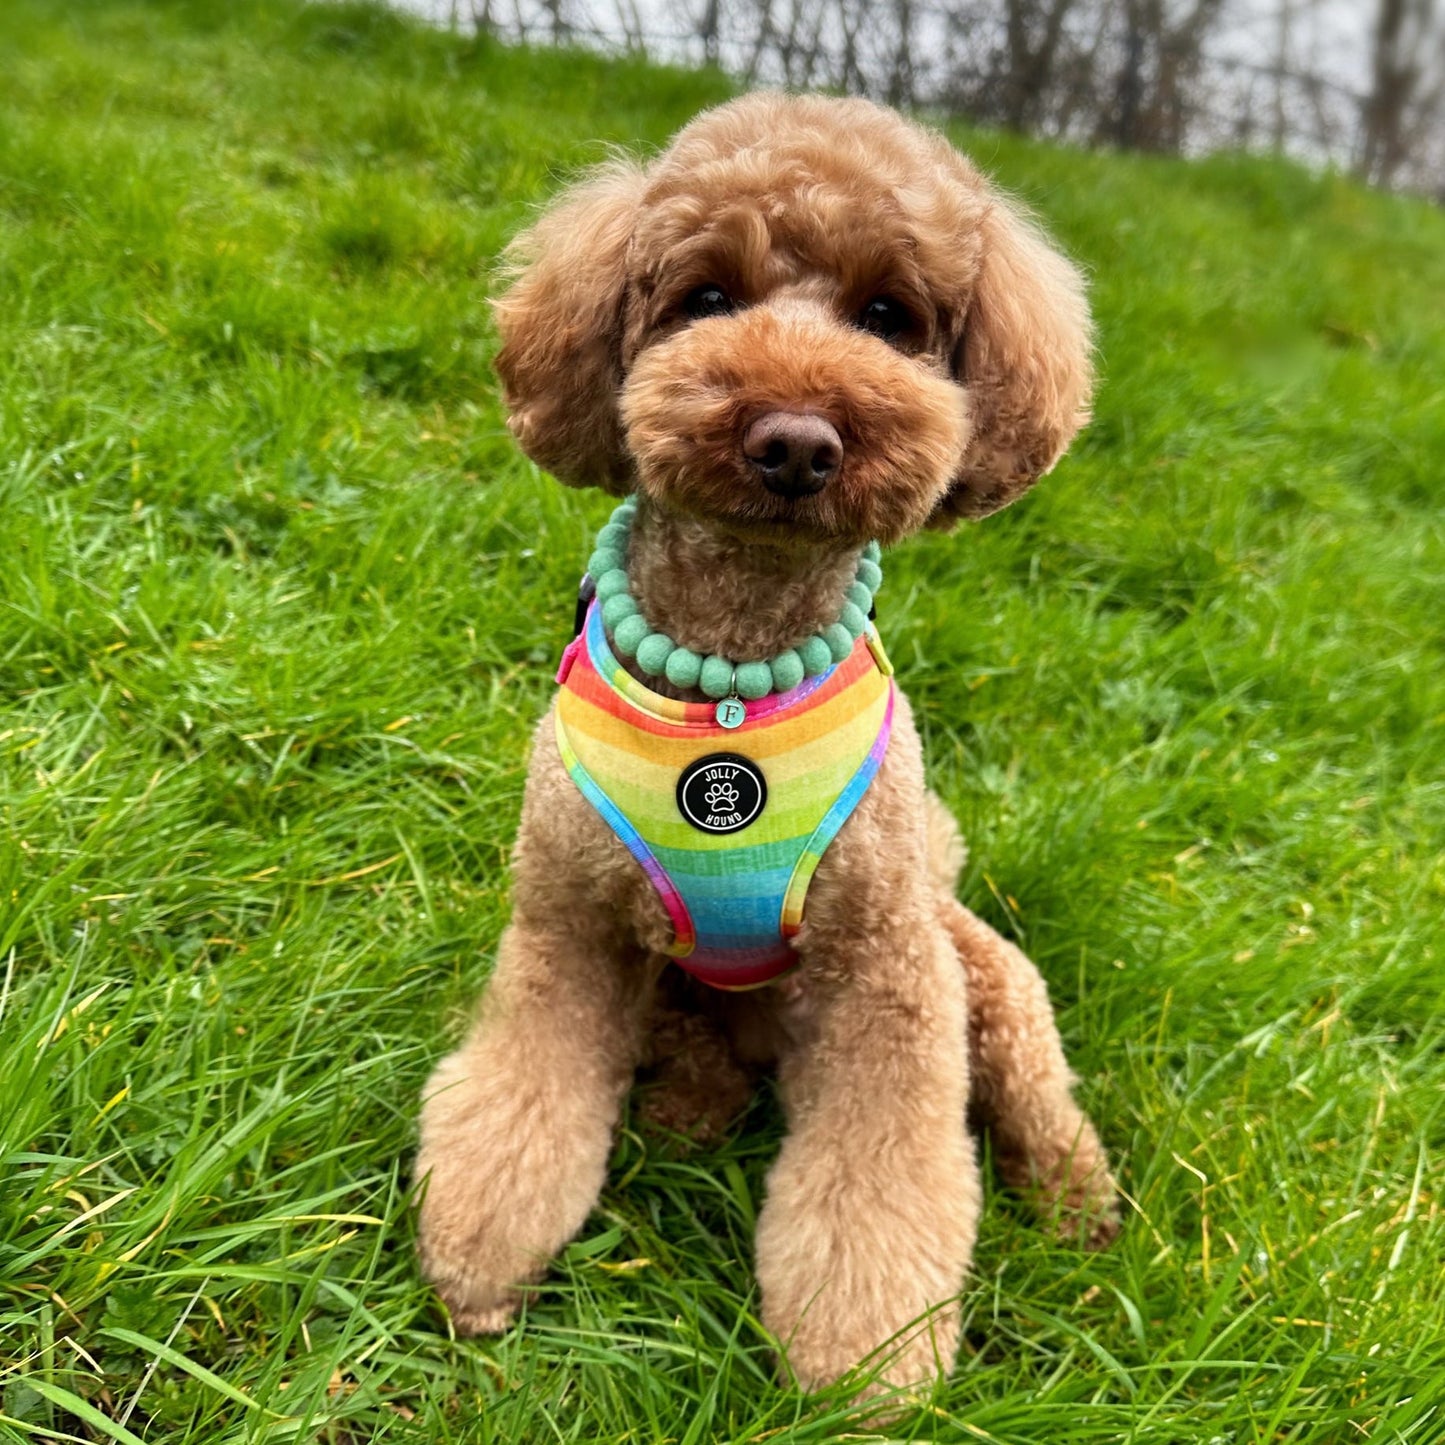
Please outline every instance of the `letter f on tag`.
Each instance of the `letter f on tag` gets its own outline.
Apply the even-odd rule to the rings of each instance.
[[[746,718],[746,708],[742,701],[735,697],[720,700],[715,709],[715,719],[721,727],[732,730],[742,724]]]

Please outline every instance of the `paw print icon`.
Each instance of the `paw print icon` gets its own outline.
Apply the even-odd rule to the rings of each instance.
[[[731,811],[736,805],[739,797],[739,791],[729,783],[716,783],[706,792],[704,800],[709,808],[715,812]]]

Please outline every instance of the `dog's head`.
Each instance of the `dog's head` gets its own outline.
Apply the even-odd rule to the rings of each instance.
[[[649,166],[614,161],[567,191],[512,247],[512,284],[495,304],[502,342],[497,362],[513,432],[530,456],[567,483],[646,493],[674,510],[703,517],[746,536],[893,541],[925,524],[987,514],[1015,499],[1055,463],[1086,418],[1091,387],[1089,316],[1079,274],[944,138],[866,101],[756,93],[699,116]]]

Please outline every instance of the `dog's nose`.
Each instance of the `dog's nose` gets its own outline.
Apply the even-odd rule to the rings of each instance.
[[[760,473],[765,487],[786,498],[801,498],[821,491],[843,461],[843,444],[835,427],[823,417],[815,414],[773,412],[758,418],[748,428],[743,441],[743,454]]]

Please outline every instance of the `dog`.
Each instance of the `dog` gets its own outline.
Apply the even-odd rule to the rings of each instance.
[[[775,1066],[788,1132],[769,1174],[755,1242],[762,1317],[798,1385],[814,1390],[871,1360],[874,1385],[920,1387],[951,1366],[981,1201],[971,1120],[988,1129],[1004,1182],[1027,1193],[1062,1234],[1097,1247],[1117,1230],[1116,1187],[1095,1129],[1079,1108],[1044,984],[1032,962],[954,898],[963,852],[956,824],[925,784],[921,743],[870,623],[845,661],[795,691],[835,687],[850,666],[877,765],[811,874],[804,911],[782,943],[792,970],[745,991],[696,979],[659,885],[562,754],[573,725],[548,713],[536,735],[514,856],[514,907],[472,1032],[427,1084],[420,1124],[420,1258],[460,1333],[498,1332],[598,1200],[620,1111],[640,1064],[655,1071],[647,1110],[675,1129],[714,1133],[746,1099],[757,1069]],[[561,481],[632,498],[603,535],[602,565],[615,565],[621,535],[633,612],[687,658],[776,659],[838,624],[877,544],[995,512],[1050,470],[1089,415],[1092,327],[1079,271],[942,136],[866,100],[754,93],[698,115],[649,163],[616,158],[569,188],[510,248],[508,285],[494,304],[501,343],[497,361],[510,428],[525,453]],[[614,664],[621,684],[702,718],[717,695],[632,657],[593,602],[580,666],[594,691]],[[709,794],[735,823],[755,796],[715,768]],[[558,703],[580,709],[572,677]]]

